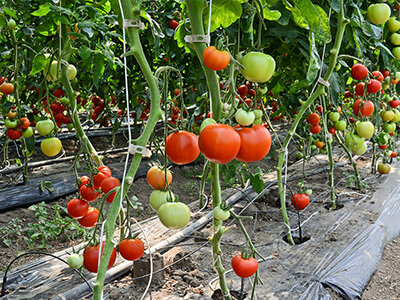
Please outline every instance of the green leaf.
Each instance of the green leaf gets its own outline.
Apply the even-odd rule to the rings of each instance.
[[[40,5],[39,9],[33,12],[32,13],[33,16],[43,16],[47,15],[48,11],[49,13],[51,9],[51,3],[45,3],[47,4]]]
[[[18,17],[13,10],[10,9],[5,7],[4,10],[5,13],[13,18],[17,20],[18,18]]]
[[[9,249],[11,245],[11,240],[9,239],[4,239],[3,242]]]
[[[104,56],[100,53],[96,53],[94,57],[94,63],[93,61],[94,66],[93,83],[97,88],[103,75],[105,69],[104,64]]]
[[[28,155],[29,156],[33,153],[35,146],[36,139],[33,134],[33,136],[29,137],[30,138],[25,138],[26,147],[28,152],[29,152]]]
[[[340,8],[340,0],[329,0],[327,1],[331,4],[330,5],[335,12],[339,12]]]
[[[45,67],[47,63],[47,60],[44,54],[39,54],[35,56],[35,57],[32,64],[32,69],[29,75],[31,76],[36,74],[43,70],[44,70]]]
[[[319,44],[328,43],[331,41],[331,36],[328,16],[324,10],[319,6],[314,4],[309,0],[295,0],[295,5],[305,19],[308,24],[309,28],[315,35],[315,39]]]
[[[311,31],[310,34],[309,38],[310,46],[310,56],[309,67],[308,69],[306,78],[309,83],[312,83],[317,77],[319,71],[321,67],[320,62],[320,60],[317,48],[316,48],[314,39],[314,35]]]
[[[212,7],[212,13],[210,31],[212,32],[221,27],[225,28],[228,27],[239,19],[242,14],[242,5],[243,1],[239,0],[214,0]],[[206,29],[208,26],[208,9],[205,10],[206,22]]]
[[[53,189],[51,181],[41,181],[40,184],[40,189],[43,193],[46,190],[50,191],[48,192],[52,192],[54,191],[54,187]],[[36,208],[38,207],[34,205],[30,207],[29,208],[29,209],[34,210],[38,209]]]
[[[83,61],[85,61],[91,56],[92,52],[92,50],[86,46],[83,45],[81,48],[80,55]]]
[[[257,193],[261,193],[263,191],[264,187],[264,182],[261,178],[261,174],[259,173],[255,174],[251,174],[250,172],[250,182],[253,188]]]
[[[7,26],[7,22],[8,24],[6,17],[4,16],[5,15],[0,13],[0,27],[2,28],[6,28]]]
[[[265,0],[261,0],[261,4],[262,4],[264,8],[263,10],[264,18],[270,21],[274,21],[278,20],[281,16],[281,14],[279,10],[270,10],[267,5],[267,1]]]

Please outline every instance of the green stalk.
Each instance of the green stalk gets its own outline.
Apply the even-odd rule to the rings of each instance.
[[[372,156],[371,169],[371,174],[375,174],[376,172],[376,144],[373,140],[372,144],[373,150]]]
[[[127,29],[127,34],[129,38],[131,49],[129,53],[134,55],[150,88],[151,102],[150,112],[148,121],[142,133],[134,143],[139,146],[145,147],[159,119],[161,119],[162,113],[160,106],[160,98],[158,82],[154,76],[145,56],[140,40],[139,29],[131,27]],[[106,237],[104,249],[94,287],[94,300],[100,300],[101,298],[108,262],[110,258],[113,247],[113,240],[116,220],[119,214],[120,198],[125,196],[130,186],[133,182],[133,179],[140,164],[142,158],[141,154],[135,153],[132,162],[126,175],[125,182],[122,182],[122,186],[116,194],[115,199],[111,205],[105,224],[105,231]],[[123,11],[126,19],[135,19],[139,18],[140,12],[140,8],[137,2],[135,7],[129,0],[122,0]]]
[[[354,170],[355,176],[356,185],[358,189],[361,189],[361,181],[359,172],[357,167],[357,163],[354,160],[352,156],[351,152],[348,148],[343,142],[341,137],[338,132],[337,134],[336,132],[335,137],[339,144],[345,151],[352,165]]]
[[[338,14],[338,25],[334,45],[331,51],[330,63],[329,64],[328,69],[323,79],[326,81],[329,81],[331,75],[336,65],[337,61],[337,57],[339,53],[345,29],[345,27],[349,21],[344,18],[343,0],[340,0],[340,10]],[[277,174],[278,186],[280,194],[281,202],[281,209],[286,229],[288,240],[290,244],[294,245],[294,241],[292,237],[291,232],[289,220],[287,213],[285,200],[285,196],[283,188],[282,179],[282,171],[285,160],[285,155],[286,151],[281,151],[279,157],[277,170]],[[312,95],[304,102],[295,119],[291,127],[289,132],[284,141],[282,148],[286,150],[290,142],[303,115],[308,108],[315,100],[317,98],[325,93],[325,88],[321,83]]]
[[[224,299],[228,300],[231,299],[228,286],[225,277],[225,270],[222,264],[220,243],[223,235],[226,231],[221,222],[215,218],[213,218],[213,225],[214,233],[210,240],[212,246],[214,262],[214,265],[219,277],[219,283]],[[203,62],[202,55],[206,47],[206,43],[194,43],[195,50],[204,70],[208,87],[212,101],[212,108],[213,118],[218,121],[221,117],[222,105],[220,94],[219,83],[216,72],[206,67]],[[192,32],[193,35],[204,35],[203,16],[203,11],[206,6],[206,1],[202,0],[186,0],[185,2],[188,10]],[[219,169],[219,165],[210,162],[211,174],[211,188],[213,204],[213,208],[221,205],[221,193]]]
[[[333,157],[332,144],[326,137],[326,144],[328,155],[330,167],[329,174],[329,181],[330,189],[331,203],[332,209],[334,209],[335,210],[337,205],[336,200],[335,188],[334,181],[334,164]],[[325,137],[327,136],[328,132],[327,124],[328,120],[328,112],[329,114],[327,107],[327,100],[325,96],[321,96],[322,101],[323,113],[323,121],[324,133]]]
[[[21,104],[19,96],[18,71],[19,73],[18,56],[18,45],[14,29],[9,30],[13,47],[14,55],[14,98],[16,102],[17,106],[17,115],[18,121],[21,117]],[[22,152],[24,157],[23,180],[24,184],[27,185],[28,183],[28,169],[29,157],[27,148],[25,140],[25,138],[22,138]]]

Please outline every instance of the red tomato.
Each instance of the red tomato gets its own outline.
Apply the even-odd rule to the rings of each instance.
[[[203,60],[205,65],[210,69],[217,71],[221,70],[227,67],[230,61],[230,54],[226,51],[220,51],[213,46],[209,46],[204,50],[203,55]]]
[[[10,128],[8,129],[7,129],[6,133],[9,139],[12,140],[16,140],[20,138],[21,138],[22,134],[22,130],[18,128]]]
[[[320,149],[324,147],[324,145],[325,145],[323,141],[316,141],[315,143],[316,147]]]
[[[236,275],[242,278],[247,278],[255,274],[258,268],[258,264],[257,260],[253,257],[248,258],[250,259],[243,258],[241,254],[238,254],[232,258],[231,264],[234,271]]]
[[[12,83],[4,82],[0,85],[0,92],[4,94],[4,95],[8,95],[12,93],[14,90],[14,85]]]
[[[169,184],[166,184],[165,179],[165,172],[158,166],[153,166],[148,170],[147,175],[147,181],[149,185],[156,189],[163,189],[167,187],[171,183],[172,179],[172,174],[168,169],[167,172],[167,183]]]
[[[384,75],[379,71],[373,71],[372,73],[372,77],[377,80],[381,82],[383,81],[384,77]]]
[[[320,116],[316,113],[314,113],[310,114],[307,118],[307,122],[311,124],[311,125],[315,125],[319,124],[320,120]]]
[[[20,119],[21,123],[21,129],[25,130],[26,129],[31,125],[31,123],[29,119],[25,117],[23,117]]]
[[[111,177],[112,173],[109,167],[105,166],[106,165],[102,165],[98,167],[98,171],[100,172],[109,174]]]
[[[199,147],[201,152],[204,156],[206,158],[212,162],[220,164],[225,164],[233,160],[237,155],[240,149],[241,141],[239,134],[231,127],[224,124],[215,123],[207,126],[202,130],[199,136]]]
[[[239,127],[235,128],[236,132],[240,135],[241,145],[238,153],[236,159],[243,162],[253,162],[258,161],[264,158],[268,153],[270,149],[271,145],[271,136],[268,130],[264,126],[260,125],[253,125],[251,128],[247,127]]]
[[[393,158],[397,157],[397,152],[393,151],[392,150],[390,157]]]
[[[357,63],[355,64],[354,64],[351,70],[351,75],[354,79],[358,80],[362,80],[368,76],[368,70],[363,64]]]
[[[135,261],[141,258],[144,252],[144,246],[143,242],[139,239],[135,238],[136,239],[125,239],[120,242],[119,247],[119,251],[121,255],[125,260],[134,261]]]
[[[237,89],[237,91],[240,96],[244,96],[247,95],[248,91],[248,87],[245,85],[240,85]]]
[[[194,161],[199,156],[200,150],[198,144],[198,137],[193,133],[185,131],[177,131],[170,134],[167,138],[165,144],[165,150],[168,157],[171,161],[179,165],[183,164],[187,164]]]
[[[102,190],[104,194],[106,194],[116,187],[120,186],[120,182],[117,178],[113,177],[107,177],[109,178],[105,178],[101,184],[101,190]],[[106,199],[107,202],[112,203],[114,199],[116,192],[114,192],[110,194]]]
[[[355,93],[359,96],[363,96],[365,92],[365,86],[364,82],[360,82],[356,85],[355,89]]]
[[[356,116],[362,116],[367,117],[371,116],[374,111],[374,103],[368,100],[366,101],[356,100],[353,106],[353,111]]]
[[[387,146],[386,144],[382,145],[378,145],[380,149],[384,150],[385,148],[386,150]]]
[[[368,93],[374,94],[375,93],[379,92],[379,91],[381,88],[381,83],[380,81],[375,79],[371,79],[367,84],[367,89]]]
[[[317,108],[316,108],[319,113],[322,114],[323,108],[321,105],[318,105]]]
[[[331,128],[327,131],[333,136],[334,136],[336,132],[336,129],[333,127],[329,127]]]
[[[308,205],[310,200],[308,195],[304,193],[300,194],[294,194],[291,199],[292,204],[296,209],[301,210],[305,209]]]
[[[179,26],[179,22],[173,19],[172,18],[169,22],[169,27],[174,30]]]
[[[82,227],[87,228],[91,228],[95,227],[96,224],[98,219],[99,214],[99,210],[98,209],[93,207],[89,207],[86,215],[79,219],[78,220],[79,223]]]
[[[87,176],[85,175],[80,178],[79,187],[80,189],[83,185],[87,185],[90,180],[91,179]]]
[[[84,260],[83,264],[85,268],[89,271],[93,273],[97,273],[98,269],[99,259],[99,245],[95,246],[88,246],[85,250],[83,254]],[[117,254],[115,248],[113,248],[107,269],[109,269],[114,265],[116,258]],[[104,244],[103,242],[101,254],[103,253],[104,248]]]
[[[314,134],[317,134],[321,132],[321,128],[320,125],[316,124],[317,125],[311,125],[310,128],[310,132]]]
[[[60,98],[65,96],[65,94],[63,90],[59,88],[60,89],[57,89],[54,91],[54,95],[56,98]]]
[[[93,177],[93,183],[95,187],[99,189],[100,188],[102,183],[106,178],[111,177],[111,175],[107,172],[100,172],[100,171],[95,175]]]
[[[394,99],[389,102],[389,103],[392,108],[396,108],[398,107],[400,103],[399,99]]]
[[[390,72],[388,70],[382,69],[380,71],[384,78],[385,78],[390,75]]]
[[[89,205],[87,201],[80,199],[75,199],[77,198],[70,200],[67,207],[68,214],[73,218],[78,219],[82,218],[88,213]]]
[[[94,189],[91,185],[90,187],[86,185],[82,185],[80,188],[80,193],[83,199],[84,199],[90,202],[95,200],[96,198],[96,194]]]

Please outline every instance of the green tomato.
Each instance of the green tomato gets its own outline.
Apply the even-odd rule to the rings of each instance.
[[[171,196],[174,197],[174,194],[167,191],[164,191],[156,189],[151,193],[149,200],[150,206],[156,211],[158,211],[159,207],[164,204],[168,202],[168,200],[172,201]]]
[[[398,123],[396,122],[400,121],[400,112],[396,109],[394,109],[393,112],[394,112],[394,116],[391,121],[394,123]]]
[[[299,160],[303,158],[304,156],[305,155],[301,152],[296,152],[295,156],[297,160]]]
[[[389,134],[387,132],[381,131],[378,136],[378,143],[382,145],[383,145],[387,144],[390,138]]]
[[[311,145],[311,150],[313,151],[317,149],[317,146],[315,145]]]
[[[390,41],[393,45],[398,46],[400,45],[400,34],[396,33],[392,33],[390,37]]]
[[[37,122],[36,127],[36,129],[41,136],[46,136],[50,134],[53,130],[54,128],[54,124],[51,120],[47,119],[48,120],[44,120]]]
[[[258,118],[254,120],[253,124],[256,125],[261,125],[263,122],[261,118]]]
[[[240,60],[240,62],[244,68],[244,69],[241,68],[240,70],[243,76],[248,80],[252,82],[258,82],[262,83],[268,81],[272,76],[275,70],[275,60],[269,55],[265,54],[261,52],[250,52],[243,56]]]
[[[306,190],[305,193],[306,195],[310,196],[312,193],[312,189],[310,188]]]
[[[8,29],[10,30],[14,30],[15,26],[16,28],[16,24],[15,20],[11,19],[8,21]]]
[[[385,102],[389,103],[389,102],[393,100],[393,99],[389,94],[385,94],[384,98]]]
[[[362,155],[366,152],[367,148],[367,146],[365,142],[364,142],[359,149],[353,150],[352,148],[352,153],[356,155]]]
[[[251,111],[245,111],[244,109],[240,108],[235,114],[235,118],[238,124],[239,124],[242,126],[248,126],[252,124],[255,118],[255,116],[253,112]]]
[[[50,65],[47,65],[44,70],[44,75],[48,74],[47,75],[46,79],[49,81],[54,81],[58,79],[59,79],[58,68],[58,62],[56,61],[52,61]]]
[[[76,76],[77,74],[77,70],[75,66],[71,64],[69,64],[68,69],[68,73],[67,71],[68,78],[69,80],[73,80]]]
[[[211,124],[213,124],[217,122],[212,118],[207,118],[205,119],[204,119],[200,127],[200,132],[206,127]]]
[[[384,126],[384,128],[387,133],[391,133],[395,131],[396,129],[396,123],[390,122],[391,123],[386,123]]]
[[[383,121],[388,122],[392,120],[393,120],[394,116],[394,111],[390,110],[386,110],[388,111],[382,111],[380,114],[381,117]]]
[[[52,157],[60,153],[62,146],[61,142],[58,138],[54,137],[50,138],[48,138],[43,140],[41,143],[41,149],[43,153],[47,156]]]
[[[392,49],[392,53],[393,55],[396,59],[400,59],[400,47],[395,47]]]
[[[17,120],[15,119],[6,118],[4,122],[6,127],[6,128],[10,129],[11,128],[16,128],[18,124]]]
[[[255,115],[255,119],[258,119],[262,118],[263,114],[262,110],[257,109],[253,111],[254,115]]]
[[[347,126],[347,124],[346,120],[339,120],[335,122],[334,126],[336,130],[340,131],[344,131]]]
[[[330,112],[328,115],[329,120],[334,123],[338,121],[340,117],[340,114],[337,112]]]
[[[389,19],[386,23],[387,29],[388,27],[389,32],[393,33],[398,31],[399,29],[400,31],[400,23],[394,15],[393,17],[389,18]]]
[[[372,4],[368,7],[367,12],[367,16],[371,23],[377,25],[385,23],[389,18],[391,13],[391,9],[390,8],[387,4],[383,3],[378,3],[376,4]]]
[[[179,202],[169,202],[160,206],[158,210],[158,216],[162,224],[166,227],[172,229],[179,229],[185,227],[189,223],[190,217],[190,210],[186,204]]]
[[[73,269],[78,269],[82,267],[83,265],[84,257],[81,255],[74,253],[70,255],[69,255],[67,259],[67,262],[69,266]]]
[[[28,138],[32,136],[33,135],[33,131],[32,127],[29,127],[22,132],[22,136],[25,138]]]
[[[375,128],[371,121],[364,121],[363,122],[359,122],[356,126],[356,130],[357,134],[365,139],[368,139],[372,137],[375,131]]]
[[[67,128],[70,132],[73,128],[74,130],[74,124],[71,122],[67,124]]]
[[[70,103],[70,100],[66,97],[62,97],[60,100],[61,103],[66,106]]]
[[[355,151],[360,149],[363,146],[364,142],[364,138],[361,137],[356,134],[354,134],[350,132],[348,132],[345,136],[345,145],[351,149],[351,151]]]
[[[218,220],[223,221],[227,220],[230,216],[230,214],[229,210],[224,210],[219,206],[218,206],[213,209],[213,216]]]
[[[266,86],[263,87],[258,89],[259,93],[262,95],[266,94],[268,91],[268,87]]]
[[[385,149],[384,154],[386,157],[390,157],[391,156],[391,152],[393,151],[386,150]]]

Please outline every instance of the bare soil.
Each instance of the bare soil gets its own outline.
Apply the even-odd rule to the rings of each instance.
[[[303,227],[303,235],[311,239],[302,245],[290,246],[284,240],[284,231],[277,187],[273,186],[267,190],[265,194],[246,209],[243,214],[254,218],[242,220],[254,243],[267,260],[260,264],[260,275],[265,284],[258,288],[258,299],[297,299],[294,293],[285,291],[273,292],[268,289],[272,286],[277,287],[286,285],[285,276],[298,280],[302,275],[307,273],[307,265],[298,264],[299,258],[292,253],[303,253],[305,262],[312,258],[318,259],[319,250],[327,245],[340,248],[343,236],[351,232],[351,226],[357,226],[358,223],[373,224],[379,216],[379,205],[370,201],[371,194],[386,176],[370,176],[370,159],[366,156],[358,159],[361,176],[370,187],[362,190],[354,189],[348,174],[353,174],[351,165],[343,165],[335,170],[336,193],[340,195],[339,204],[344,208],[333,211],[329,210],[328,171],[322,169],[327,163],[322,159],[309,162],[318,172],[305,180],[305,184],[313,189],[312,204],[302,213]],[[208,240],[213,230],[210,222],[205,228],[190,236],[180,243],[165,249],[154,256],[155,268],[164,268],[159,272],[154,274],[150,291],[151,299],[222,299],[218,288],[211,250]],[[400,278],[398,269],[400,241],[396,239],[388,246],[379,269],[364,292],[362,299],[399,299]],[[148,273],[148,262],[145,257],[133,264],[131,272],[106,286],[104,292],[108,299],[139,299],[145,289],[149,278],[140,276]],[[203,166],[199,163],[188,166],[172,166],[174,179],[171,188],[183,203],[193,203],[198,199],[199,179]],[[222,247],[222,262],[228,271],[227,277],[233,299],[240,299],[241,283],[229,269],[231,257],[239,253],[243,248],[245,240],[239,227],[233,222],[228,232],[224,237]],[[139,215],[131,215],[141,221],[155,215],[147,202],[152,189],[142,177],[135,181],[130,191],[130,197],[136,196],[142,207]],[[0,240],[0,265],[2,270],[20,253],[30,250],[22,240],[22,236],[15,233],[10,248]],[[13,210],[0,213],[0,227],[5,226],[12,220],[22,220],[21,224],[37,223],[34,212],[25,207]],[[48,251],[53,253],[79,243],[81,240],[71,240],[69,234],[64,233],[54,241],[47,241]],[[34,170],[33,176],[50,176],[56,172],[67,172],[68,164],[58,166],[54,165]],[[327,231],[323,222],[337,222],[346,212],[352,212],[351,220],[336,231]],[[91,139],[99,151],[110,149],[110,140],[105,137]],[[277,161],[266,159],[252,167],[261,166],[263,170],[274,170]],[[105,164],[125,159],[124,153],[105,156],[104,160]],[[63,145],[68,154],[76,150],[76,140],[64,140]],[[296,211],[287,203],[292,228],[296,227]],[[235,207],[235,211],[239,213],[250,200],[245,197]],[[57,200],[58,205],[65,207],[71,198],[78,195],[71,195]],[[289,179],[301,173],[301,164],[297,163],[293,172],[288,174]],[[15,262],[14,267],[21,265],[38,257],[26,257]],[[250,299],[250,284],[245,280],[244,291],[248,296],[241,299]],[[298,180],[288,181],[288,187],[295,192]],[[338,300],[344,298],[328,287],[332,298]],[[336,153],[336,163],[345,160],[342,153]],[[116,143],[124,144],[124,136],[119,136]],[[204,212],[199,214],[198,218],[211,210],[209,204]],[[295,262],[298,266],[296,270],[291,270],[290,264]],[[54,202],[45,206],[50,212],[54,206]],[[228,192],[227,197],[239,191],[235,189]],[[290,155],[290,162],[294,163],[294,155]],[[304,255],[303,248],[311,250]],[[144,162],[150,164],[155,162],[150,160]],[[354,212],[354,205],[359,211]],[[328,235],[324,236],[324,229]]]

